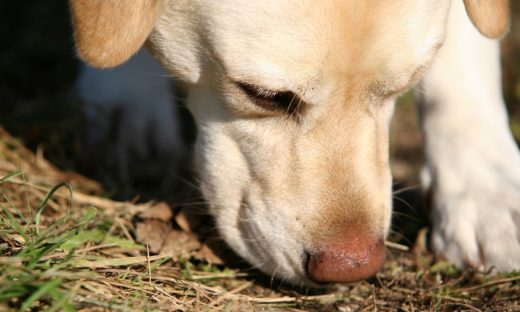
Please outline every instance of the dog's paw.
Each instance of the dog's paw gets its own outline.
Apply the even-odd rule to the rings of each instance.
[[[466,164],[459,163],[455,166],[437,167],[431,180],[433,219],[432,246],[436,254],[445,258],[460,267],[470,266],[488,270],[493,270],[503,272],[520,270],[520,179],[519,164],[515,162],[494,162],[490,165],[481,159],[477,163],[470,162]]]

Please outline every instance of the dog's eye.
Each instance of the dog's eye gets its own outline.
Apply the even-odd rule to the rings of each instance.
[[[238,88],[256,105],[264,109],[271,111],[278,111],[287,113],[292,115],[298,111],[302,101],[294,92],[288,91],[277,91],[267,90],[247,83],[237,82]]]

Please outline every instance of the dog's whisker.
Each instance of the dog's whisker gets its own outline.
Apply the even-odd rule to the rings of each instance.
[[[415,216],[410,215],[405,213],[399,212],[393,212],[393,216],[396,216],[404,219],[413,221],[417,223],[422,223],[423,221],[423,220]]]
[[[412,211],[415,212],[417,211],[414,207],[405,200],[397,196],[393,196],[393,200],[394,199],[404,204],[405,206],[406,207]]]
[[[392,193],[394,196],[402,193],[405,192],[412,190],[420,189],[421,185],[417,184],[415,185],[413,185],[401,188],[392,192]]]
[[[277,273],[280,267],[280,265],[277,265],[275,269],[273,271],[270,278],[270,288],[273,288],[274,282],[276,278]]]
[[[209,203],[205,200],[197,199],[191,199],[187,200],[180,200],[175,204],[173,204],[173,207],[183,207],[189,210],[196,209],[206,209],[207,211],[206,205]]]
[[[389,235],[392,236],[398,237],[400,241],[402,241],[406,244],[411,246],[412,244],[413,246],[413,242],[408,239],[403,233],[403,230],[396,229],[395,225],[389,232]]]

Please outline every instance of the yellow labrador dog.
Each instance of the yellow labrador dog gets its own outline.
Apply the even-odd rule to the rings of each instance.
[[[220,1],[198,0],[71,0],[78,52],[84,60],[98,67],[112,67],[124,62],[144,44],[170,73],[187,85],[189,108],[195,117],[198,129],[195,160],[203,193],[222,235],[230,246],[253,265],[266,273],[296,284],[312,286],[328,282],[350,282],[368,277],[376,272],[385,260],[384,239],[389,229],[391,214],[391,176],[389,166],[389,125],[396,97],[419,82],[422,100],[421,114],[426,141],[426,164],[422,180],[434,194],[433,243],[436,252],[460,266],[471,265],[507,271],[520,269],[520,154],[509,131],[501,93],[498,42],[487,38],[499,38],[507,31],[509,23],[508,0],[341,0],[319,1],[304,0]]]

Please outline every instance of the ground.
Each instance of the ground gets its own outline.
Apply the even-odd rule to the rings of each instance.
[[[70,97],[70,88],[77,72],[65,1],[49,4],[34,0],[28,0],[21,4],[7,2],[0,4],[0,32],[11,47],[0,51],[0,126],[0,217],[0,310],[40,310],[91,311],[114,310],[293,311],[520,311],[520,273],[494,275],[473,270],[460,271],[443,261],[433,259],[427,248],[427,221],[421,205],[417,176],[421,163],[421,139],[412,94],[400,100],[392,126],[392,168],[397,182],[395,187],[396,207],[393,230],[388,243],[388,260],[382,271],[369,281],[317,290],[296,289],[269,279],[229,255],[206,223],[192,213],[191,205],[181,205],[167,194],[158,194],[153,187],[136,186],[132,199],[123,202],[112,200],[119,190],[112,177],[111,163],[99,165],[101,160],[87,159],[83,150],[81,106]],[[520,22],[515,22],[503,44],[504,91],[511,118],[511,127],[516,138],[520,139]],[[520,15],[520,5],[513,1],[515,17]]]

